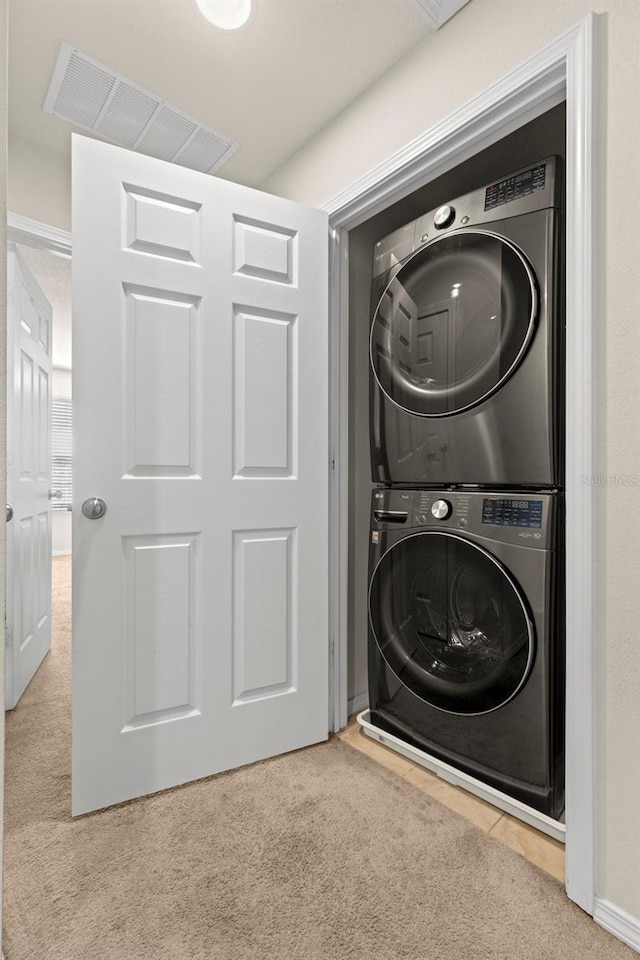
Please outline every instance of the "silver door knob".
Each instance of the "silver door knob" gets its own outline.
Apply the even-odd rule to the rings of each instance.
[[[14,512],[13,508],[11,504],[7,503],[6,506],[6,521],[7,523],[11,521],[13,517],[14,513]]]
[[[56,499],[62,499],[63,495],[63,492],[59,490],[49,490],[48,496],[49,500]]]
[[[100,498],[89,498],[82,503],[82,514],[89,519],[100,519],[105,515],[107,508],[105,501]]]

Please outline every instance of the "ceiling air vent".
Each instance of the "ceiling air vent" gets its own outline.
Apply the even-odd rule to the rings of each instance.
[[[414,4],[426,15],[436,29],[438,29],[470,1],[468,0],[413,0]]]
[[[86,130],[114,144],[206,173],[212,173],[223,165],[238,148],[237,144],[214,130],[200,125],[197,121],[126,78],[115,73],[97,61],[68,44],[62,44],[43,110]]]

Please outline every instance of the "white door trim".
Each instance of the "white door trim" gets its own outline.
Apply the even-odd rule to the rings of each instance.
[[[348,637],[346,596],[348,543],[348,324],[342,322],[348,315],[348,232],[390,205],[567,98],[567,267],[566,274],[567,296],[567,443],[566,447],[567,501],[567,683],[566,842],[567,895],[591,915],[594,909],[595,873],[595,757],[596,525],[594,487],[583,479],[595,474],[595,431],[596,427],[594,373],[595,310],[601,268],[595,254],[595,197],[596,187],[595,46],[596,18],[592,13],[532,57],[324,205],[330,216],[330,357],[330,441],[335,465],[330,492],[330,536],[332,668],[332,729],[339,730],[347,719],[346,666]]]
[[[67,257],[71,257],[71,233],[38,221],[8,211],[7,218],[7,235],[9,241],[53,252]]]

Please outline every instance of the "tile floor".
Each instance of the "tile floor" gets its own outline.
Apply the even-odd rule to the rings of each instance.
[[[450,808],[564,883],[565,877],[565,862],[564,845],[516,819],[477,797],[448,783],[431,772],[369,738],[363,733],[354,715],[350,719],[347,727],[338,735],[343,741],[378,761],[388,769],[427,794]]]

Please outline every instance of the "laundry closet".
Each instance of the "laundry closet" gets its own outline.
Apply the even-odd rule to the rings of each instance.
[[[518,612],[514,601],[512,615],[522,619],[522,630],[530,635],[528,661],[524,641],[518,655],[507,649],[496,659],[513,664],[521,657],[521,681],[515,681],[504,702],[512,700],[510,725],[528,722],[527,713],[515,694],[534,686],[544,692],[537,706],[529,709],[555,712],[553,723],[540,737],[552,740],[558,766],[564,765],[561,743],[564,708],[564,649],[559,638],[563,628],[563,579],[562,575],[564,410],[562,401],[563,357],[562,248],[564,231],[563,188],[565,149],[565,106],[564,102],[419,189],[349,233],[349,586],[348,711],[359,712],[368,705],[368,633],[377,631],[375,606],[380,604],[379,587],[370,576],[371,556],[377,564],[386,550],[402,537],[394,531],[384,550],[375,555],[371,551],[381,534],[372,529],[372,516],[398,515],[401,524],[407,523],[406,537],[412,524],[447,520],[452,511],[460,534],[460,549],[468,549],[462,541],[473,532],[466,519],[476,511],[481,543],[495,532],[498,556],[506,543],[510,541],[516,567],[525,545],[531,547],[532,564],[540,564],[542,551],[534,552],[540,544],[549,545],[552,574],[543,563],[531,577],[546,585],[551,575],[558,581],[549,598],[546,626],[536,622],[537,601],[525,597]],[[522,387],[519,402],[530,412],[540,404],[543,427],[527,424],[526,409],[522,429],[519,434],[516,415],[510,442],[511,454],[496,466],[494,452],[482,447],[483,434],[500,415],[495,408],[481,416],[465,445],[468,464],[438,467],[449,456],[452,446],[445,418],[439,427],[432,426],[445,411],[435,409],[435,421],[427,408],[423,420],[413,416],[411,425],[404,425],[401,417],[412,401],[395,398],[402,415],[394,421],[379,411],[398,384],[385,381],[385,370],[375,370],[377,395],[370,405],[371,375],[371,356],[377,350],[384,356],[385,346],[370,349],[372,312],[388,278],[383,270],[402,259],[401,255],[384,262],[385,240],[391,233],[397,250],[402,249],[403,228],[415,233],[427,213],[442,210],[443,224],[449,213],[448,203],[478,190],[479,197],[490,184],[497,193],[496,214],[519,222],[514,229],[525,227],[524,207],[505,212],[512,196],[510,179],[514,173],[523,181],[525,193],[534,195],[547,187],[548,204],[556,207],[553,287],[557,295],[557,304],[546,303],[548,291],[535,278],[524,257],[518,268],[531,274],[531,327],[527,339],[523,334],[521,347],[515,346],[511,366],[505,366],[504,355],[497,361],[495,395],[516,368],[524,369],[524,358],[542,329],[541,316],[549,328],[551,338],[548,346],[535,345],[538,351],[553,350],[553,363],[528,369],[529,384]],[[423,461],[429,465],[417,476],[415,465],[403,473],[402,456],[395,454],[394,439],[385,440],[387,454],[379,458],[380,430],[391,432],[390,424],[397,422],[401,429],[422,430]],[[556,819],[562,812],[562,783],[555,783],[552,800],[535,799],[514,787],[512,795]],[[484,713],[472,705],[458,709],[436,698],[435,723],[448,715]],[[372,422],[375,465],[380,511],[372,513],[372,465],[371,450]],[[545,386],[541,372],[540,394],[554,398],[547,411],[538,395],[537,370],[545,370],[553,382]],[[545,433],[545,422],[552,437],[528,458],[529,447],[535,450],[534,435]],[[516,597],[520,582],[529,576],[527,564],[510,579]],[[549,661],[551,674],[535,677],[534,664],[542,658]],[[409,710],[419,709],[419,684],[408,697]],[[487,191],[484,219],[493,219],[492,205]],[[474,407],[474,398],[461,395],[462,410]],[[396,564],[396,579],[411,575],[400,562]],[[411,392],[416,378],[412,372],[406,385],[397,389]],[[391,663],[390,677],[394,674],[393,653],[390,648],[383,659]],[[463,725],[457,735],[468,739],[472,734]],[[501,740],[500,725],[494,723],[496,745]],[[380,290],[375,289],[375,273],[381,274]],[[501,702],[490,705],[496,719]],[[476,254],[473,248],[465,254],[471,263]],[[501,319],[494,315],[486,318],[499,326]],[[453,282],[452,297],[457,297],[459,284]],[[466,772],[474,774],[474,763],[470,760]],[[519,290],[512,286],[512,297],[521,298]],[[459,724],[459,717],[454,715],[448,726]],[[373,606],[370,624],[370,588]],[[532,638],[538,630],[537,648]],[[541,192],[538,206],[545,206]],[[412,682],[407,678],[407,688],[412,691]],[[474,453],[473,442],[481,443]],[[517,238],[512,251],[518,252]],[[442,491],[436,492],[440,478]],[[503,331],[509,322],[502,320]],[[428,226],[433,237],[433,223]],[[548,635],[543,642],[543,629]]]

